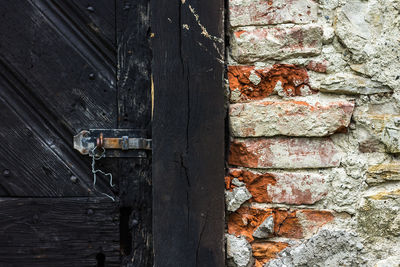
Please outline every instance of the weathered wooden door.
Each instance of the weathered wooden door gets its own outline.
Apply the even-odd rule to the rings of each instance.
[[[111,129],[119,128],[142,129],[150,139],[151,97],[150,66],[151,62],[148,0],[113,1],[109,0],[38,0],[8,1],[0,1],[0,222],[0,266],[152,266],[151,231],[151,207],[150,152],[146,158],[104,159],[96,162],[97,167],[113,174],[115,186],[111,188],[108,177],[98,175],[96,186],[93,185],[93,176],[91,172],[91,159],[73,150],[72,137],[81,130],[94,128]],[[104,194],[114,197],[114,201]]]

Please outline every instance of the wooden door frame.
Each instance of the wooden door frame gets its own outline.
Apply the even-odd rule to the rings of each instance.
[[[151,1],[151,38],[153,58],[152,67],[154,95],[153,127],[152,131],[153,143],[152,173],[153,195],[153,230],[154,266],[224,266],[224,135],[225,130],[224,93],[224,0],[178,0],[176,1]]]

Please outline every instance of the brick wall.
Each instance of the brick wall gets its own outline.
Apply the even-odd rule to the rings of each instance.
[[[227,230],[226,238],[228,266],[243,267],[258,266],[400,266],[400,4],[400,0],[229,0],[229,29],[230,41],[227,72],[228,82],[230,137],[229,167],[225,179],[226,188]]]

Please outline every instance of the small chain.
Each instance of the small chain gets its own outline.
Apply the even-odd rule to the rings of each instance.
[[[95,161],[105,157],[105,150],[102,146],[102,151],[100,155],[101,156],[96,156],[96,154],[95,152],[98,147],[96,146],[92,151],[92,166],[91,164],[92,169],[93,179],[93,187],[95,188],[97,177],[97,173],[100,173],[104,175],[105,176],[109,176],[110,178],[109,183],[111,187],[112,187],[116,186],[113,184],[113,177],[111,173],[106,173],[103,171],[99,169],[96,169],[95,165]],[[111,196],[105,193],[101,192],[99,192],[106,196],[115,201],[115,199]]]

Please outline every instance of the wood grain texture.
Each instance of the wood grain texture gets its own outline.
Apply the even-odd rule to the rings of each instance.
[[[118,61],[117,81],[118,95],[118,128],[144,129],[148,131],[147,138],[151,138],[151,85],[150,81],[151,67],[151,50],[149,40],[149,0],[130,1],[117,1],[117,27]],[[140,158],[119,159],[120,192],[121,210],[121,250],[123,255],[122,260],[123,266],[141,266],[145,267],[153,265],[152,234],[152,215],[151,160],[151,153],[148,153],[148,158],[138,159]]]
[[[34,1],[1,1],[0,6],[0,110],[0,196],[9,198],[0,198],[0,266],[120,266],[119,215],[119,202],[113,202],[101,193],[113,195],[118,187],[111,189],[107,177],[98,177],[96,188],[92,186],[91,159],[80,155],[72,147],[72,136],[82,129],[93,128],[117,128],[116,60],[115,37],[115,3],[111,1],[97,1],[97,6],[103,11],[86,17],[84,8],[72,2],[39,0]],[[97,163],[97,167],[117,175],[118,165],[107,159]],[[111,22],[107,16],[107,23],[102,16],[112,15]]]
[[[86,119],[81,109],[75,107],[77,102],[82,103],[88,100],[84,95],[64,97],[74,92],[74,77],[81,78],[74,72],[69,73],[70,77],[54,75],[54,71],[61,70],[66,66],[56,64],[55,60],[63,58],[73,61],[79,60],[82,56],[75,54],[69,54],[64,51],[57,50],[58,44],[50,44],[45,30],[29,36],[20,36],[12,31],[14,26],[7,26],[10,22],[1,17],[1,27],[5,29],[0,39],[0,97],[2,102],[1,109],[0,134],[3,140],[0,147],[0,171],[8,173],[0,181],[0,196],[21,196],[25,197],[50,196],[78,196],[101,195],[101,192],[112,194],[107,179],[99,179],[95,189],[92,185],[92,176],[90,172],[90,159],[79,155],[76,151],[73,151],[71,142],[74,130],[69,127],[70,123],[63,119],[72,111],[75,115],[83,117],[79,127],[85,127]],[[46,94],[45,90],[51,90],[53,95],[57,96],[64,106],[68,106],[68,110],[52,110],[55,98],[42,98],[40,94]],[[19,5],[26,4],[21,2],[13,5],[1,3],[5,9],[10,11],[15,9],[15,16],[20,15]],[[35,80],[39,76],[50,81],[44,88]],[[53,50],[53,57],[48,57],[44,50]],[[107,169],[113,171],[113,166],[103,160]],[[52,68],[52,72],[41,69],[37,65]],[[62,83],[62,87],[52,86],[53,82]],[[36,22],[34,17],[29,17],[27,21]],[[92,89],[93,93],[87,92],[95,97],[97,90]],[[35,54],[36,49],[43,51],[41,54]],[[43,21],[44,30],[48,24]],[[23,26],[20,31],[28,30]],[[23,65],[28,62],[30,67]],[[22,51],[16,50],[16,45]],[[67,42],[61,38],[60,42]],[[113,120],[116,122],[116,114]],[[76,176],[76,182],[72,181]]]
[[[37,198],[33,199],[29,198],[20,199],[8,198],[1,198],[0,203],[0,266],[4,267],[37,266],[55,266],[59,267],[84,266],[119,266],[119,260],[118,210],[115,203],[106,198],[65,198],[61,199]],[[106,256],[102,262],[102,255]]]
[[[67,15],[73,15],[80,21],[79,25],[89,32],[88,34],[94,35],[89,38],[97,47],[102,46],[101,50],[105,53],[112,55],[109,59],[116,63],[115,51],[116,43],[116,1],[104,0],[91,0],[87,1],[75,0],[68,1],[56,0],[59,7],[62,8]]]
[[[0,41],[0,58],[12,65],[11,68],[19,70],[23,81],[29,81],[30,86],[24,87],[27,91],[21,92],[27,99],[35,98],[46,108],[71,132],[71,136],[83,128],[115,128],[117,124],[116,88],[115,67],[112,62],[105,57],[101,49],[92,42],[84,27],[78,27],[79,21],[72,21],[51,1],[20,1],[16,2],[0,1],[0,30],[2,34]]]
[[[153,222],[155,266],[224,266],[223,242],[224,224],[224,142],[223,55],[224,44],[223,35],[223,18],[224,8],[222,0],[176,1],[152,2],[152,22],[151,29],[154,34],[152,41],[153,53],[153,71],[155,98],[153,125]]]

